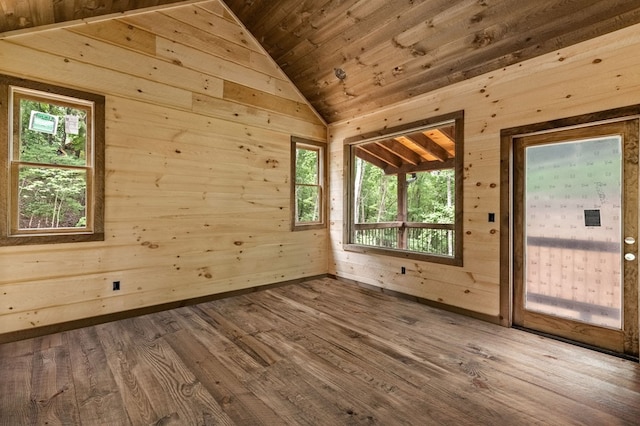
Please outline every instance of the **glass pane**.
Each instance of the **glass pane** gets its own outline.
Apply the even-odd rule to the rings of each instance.
[[[564,318],[617,329],[621,329],[622,283],[621,246],[622,224],[622,159],[621,138],[616,136],[547,145],[527,147],[525,152],[526,170],[525,208],[526,212],[526,251],[525,255],[526,309]]]
[[[415,173],[407,178],[407,220],[410,222],[420,222],[444,224],[450,224],[454,223],[455,213],[455,174],[453,169],[447,169],[430,172]]]
[[[82,228],[86,226],[86,202],[87,178],[85,170],[71,170],[46,167],[36,167],[22,166],[19,170],[18,205],[19,229]]]
[[[359,158],[356,158],[356,178],[354,194],[355,197],[354,204],[355,223],[374,223],[396,221],[398,216],[397,175],[386,175],[382,169],[370,163]]]
[[[299,184],[318,185],[319,181],[319,151],[310,149],[296,148],[296,183]]]
[[[20,136],[19,161],[61,165],[77,165],[82,166],[86,165],[86,152],[87,114],[86,110],[23,98],[20,98]]]
[[[378,136],[366,141],[360,141],[353,137],[354,145],[345,145],[345,153],[349,154],[350,166],[348,243],[391,249],[385,252],[391,255],[404,256],[401,252],[409,252],[432,255],[428,260],[442,263],[461,264],[462,237],[455,234],[460,231],[462,224],[455,221],[461,212],[456,200],[462,194],[462,185],[455,186],[458,172],[456,151],[462,151],[463,140],[457,136],[456,127],[462,120],[462,116],[429,125],[418,125],[412,129],[403,126],[394,130],[386,128],[380,131]]]
[[[309,222],[320,222],[320,188],[316,186],[296,186],[296,220],[298,223]]]

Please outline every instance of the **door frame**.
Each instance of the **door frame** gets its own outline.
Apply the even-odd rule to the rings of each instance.
[[[585,127],[615,121],[619,121],[631,119],[640,119],[640,104],[564,118],[551,121],[524,125],[501,130],[500,203],[500,227],[501,231],[500,244],[500,324],[507,327],[513,327],[513,309],[514,267],[513,251],[514,247],[514,201],[513,197],[514,189],[513,171],[514,163],[514,138],[527,135],[564,130],[572,128]],[[636,337],[633,344],[636,354],[640,345]]]

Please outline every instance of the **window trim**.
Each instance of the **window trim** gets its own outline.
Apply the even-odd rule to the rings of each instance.
[[[365,254],[383,255],[463,267],[463,190],[464,182],[463,178],[464,166],[464,110],[454,112],[449,113],[389,128],[385,128],[344,139],[343,144],[344,207],[343,228],[343,250]],[[455,121],[455,154],[454,171],[456,180],[455,191],[455,205],[456,203],[454,230],[455,234],[454,253],[453,257],[396,249],[359,245],[350,242],[353,234],[353,215],[354,159],[354,152],[351,148],[356,145],[381,139],[395,134],[399,135],[424,128],[433,127],[449,121]]]
[[[326,198],[327,188],[327,157],[326,153],[327,149],[326,143],[303,138],[295,136],[291,136],[291,193],[290,191],[291,230],[295,231],[319,229],[326,228],[327,206]],[[317,149],[319,153],[319,174],[318,178],[320,193],[320,221],[305,223],[297,222],[296,213],[296,151],[299,146],[307,146],[313,149]]]
[[[97,241],[104,241],[104,233],[105,119],[105,96],[0,74],[0,183],[4,194],[0,198],[0,246],[7,246]],[[87,159],[87,224],[92,225],[92,229],[83,228],[79,231],[70,228],[34,230],[16,230],[14,218],[17,214],[15,203],[15,189],[13,183],[20,163],[12,163],[12,149],[17,149],[13,143],[15,118],[12,114],[15,102],[13,95],[14,91],[25,98],[39,98],[46,102],[93,108],[93,120],[87,134],[92,136],[87,142],[87,153],[92,155],[91,160]],[[78,102],[74,103],[75,98]]]

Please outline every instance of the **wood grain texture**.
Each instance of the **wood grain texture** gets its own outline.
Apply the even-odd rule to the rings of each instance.
[[[319,0],[280,0],[276,2],[261,1],[227,0],[229,6],[272,56],[328,122],[350,119],[467,79],[608,33],[640,22],[640,10],[637,3],[630,0],[606,1],[566,1],[548,0],[533,2],[459,0],[402,1],[362,0],[339,1]],[[345,70],[347,78],[337,79],[334,73],[335,68]]]
[[[90,19],[112,14],[118,14],[148,8],[153,8],[162,5],[167,6],[184,0],[136,0],[123,2],[119,1],[113,1],[98,3],[89,3],[82,1],[64,1],[64,2],[44,0],[3,0],[0,4],[0,32],[32,28],[47,25],[57,24],[84,19]]]
[[[640,368],[637,363],[443,311],[328,278],[268,290],[38,338],[0,345],[2,380],[0,384],[0,424],[61,423],[71,425],[114,424],[224,424],[228,425],[319,424],[546,424],[635,425],[640,414]]]
[[[327,231],[290,232],[290,140],[292,135],[322,141],[326,140],[326,126],[238,22],[223,14],[224,5],[216,1],[86,24],[0,39],[0,72],[104,95],[106,100],[105,242],[0,249],[0,334],[8,333],[167,303],[326,273],[327,263]],[[212,42],[219,41],[222,48],[206,50],[199,38]],[[198,27],[183,22],[191,13],[200,17]],[[203,28],[208,21],[214,23],[206,39]],[[120,281],[122,290],[112,291],[112,281]],[[153,353],[150,357],[163,357],[163,353]]]
[[[38,30],[40,27],[127,16],[138,23],[129,28],[115,23],[111,35],[117,41],[146,47],[144,36],[123,40],[122,36],[132,32],[139,23],[140,10],[161,10],[164,31],[159,32],[169,39],[190,38],[204,49],[240,57],[250,52],[250,60],[263,67],[270,67],[278,76],[282,73],[262,53],[263,46],[328,123],[360,116],[390,104],[406,100],[455,83],[639,23],[640,8],[634,0],[541,0],[524,3],[516,0],[451,0],[405,1],[405,0],[226,0],[224,1],[171,0],[109,1],[96,4],[78,1],[4,0],[0,2],[0,37]],[[347,79],[337,79],[334,70],[338,67],[346,72]],[[178,33],[173,31],[174,21],[185,24]],[[235,14],[245,27],[237,27],[231,14]],[[195,4],[189,8],[178,7],[187,3]]]
[[[500,305],[501,299],[508,298],[509,279],[501,279],[501,271],[510,266],[500,262],[500,235],[509,231],[508,212],[501,209],[501,181],[500,130],[522,125],[547,121],[637,104],[640,93],[640,80],[635,70],[640,64],[634,52],[640,47],[637,36],[638,25],[625,29],[512,66],[441,89],[407,102],[388,106],[368,115],[330,125],[330,186],[331,190],[330,233],[332,255],[329,273],[346,278],[428,299],[499,318],[509,318],[508,305]],[[343,140],[461,109],[465,111],[464,194],[464,266],[460,268],[343,251],[343,220],[346,208],[343,201]],[[503,219],[494,223],[488,221],[489,212]],[[400,273],[403,265],[407,272],[405,276]],[[501,294],[501,285],[508,288]]]

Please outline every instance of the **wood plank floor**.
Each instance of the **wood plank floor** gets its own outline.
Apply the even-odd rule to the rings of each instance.
[[[640,424],[640,368],[639,364],[513,329],[504,328],[327,278],[273,289],[43,337],[0,345],[0,425],[283,425],[431,425],[450,424],[463,425],[573,424],[596,425]]]

